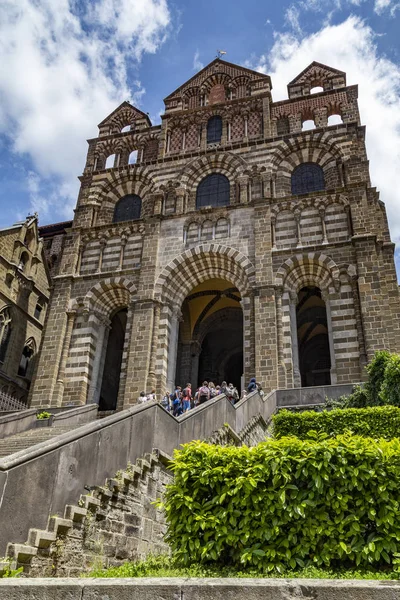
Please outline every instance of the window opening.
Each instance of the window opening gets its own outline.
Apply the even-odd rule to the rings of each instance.
[[[324,90],[322,86],[315,86],[310,89],[310,94],[313,94],[323,92]]]
[[[325,189],[324,175],[323,170],[320,166],[314,163],[303,163],[296,168],[293,173],[291,179],[291,190],[293,195],[303,194],[323,190]]]
[[[142,202],[140,196],[132,194],[125,196],[118,201],[115,207],[114,214],[113,222],[119,222],[131,220],[135,220],[140,219],[141,215],[141,206]]]
[[[201,181],[197,189],[196,200],[196,208],[200,208],[208,206],[217,207],[226,206],[230,204],[230,183],[226,176],[216,173],[207,176]]]
[[[207,143],[217,143],[221,141],[222,135],[222,118],[219,116],[213,116],[208,120],[207,127]]]
[[[112,168],[115,166],[116,158],[116,154],[111,154],[113,155],[108,156],[106,160],[106,164],[105,167],[106,169],[111,168]]]
[[[129,156],[128,164],[136,164],[138,155],[138,150],[135,150],[131,152]]]
[[[340,114],[333,114],[328,117],[328,126],[334,125],[343,124],[343,122],[342,118]]]
[[[306,131],[311,130],[316,128],[315,121],[311,119],[306,119],[308,120],[303,121],[302,126],[302,131]]]

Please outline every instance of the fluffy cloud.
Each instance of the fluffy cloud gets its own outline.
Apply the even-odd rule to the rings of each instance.
[[[169,31],[171,19],[166,0],[94,0],[85,4],[76,3],[72,0],[18,0],[4,0],[0,5],[0,95],[2,102],[0,109],[0,132],[12,140],[13,151],[29,159],[33,169],[27,176],[27,188],[30,194],[32,210],[40,208],[43,216],[53,207],[52,218],[71,216],[71,209],[75,203],[77,190],[76,177],[82,170],[85,158],[85,146],[81,140],[96,135],[94,125],[112,111],[122,100],[129,98],[138,103],[143,92],[139,81],[135,81],[131,89],[127,82],[128,60],[138,62],[144,53],[154,53],[163,42]],[[46,195],[39,191],[47,188]]]
[[[373,30],[357,17],[350,17],[338,26],[328,26],[313,35],[298,37],[287,34],[276,34],[275,42],[268,56],[261,56],[258,62],[252,66],[263,72],[268,72],[272,77],[274,101],[287,98],[287,84],[311,62],[315,60],[347,72],[347,85],[359,84],[359,105],[362,123],[366,125],[367,135],[366,139],[372,182],[380,191],[382,200],[386,203],[391,229],[392,237],[396,242],[400,242],[400,190],[397,179],[397,172],[400,153],[400,67],[384,57],[379,56],[376,46],[376,39]]]

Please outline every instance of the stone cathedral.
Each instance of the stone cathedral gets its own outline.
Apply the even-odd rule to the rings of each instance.
[[[378,349],[400,350],[399,295],[394,263],[394,246],[390,238],[384,205],[370,181],[364,129],[359,116],[356,85],[346,86],[346,73],[314,61],[288,85],[288,100],[273,102],[271,77],[217,58],[167,97],[161,125],[152,126],[147,115],[125,101],[100,123],[98,137],[88,140],[88,152],[72,227],[67,232],[47,316],[42,346],[30,399],[32,406],[61,406],[97,403],[102,411],[120,410],[136,403],[140,391],[155,388],[160,395],[190,381],[196,387],[202,380],[231,381],[238,387],[255,375],[266,390],[362,381],[364,366]]]

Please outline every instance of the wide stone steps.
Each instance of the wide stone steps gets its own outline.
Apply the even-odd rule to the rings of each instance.
[[[62,434],[74,430],[82,425],[71,425],[69,426],[43,427],[16,434],[0,441],[0,459],[40,443],[51,439]]]

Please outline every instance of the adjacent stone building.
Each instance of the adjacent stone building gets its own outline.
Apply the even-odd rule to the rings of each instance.
[[[41,339],[50,292],[50,276],[45,260],[42,241],[38,237],[37,216],[30,216],[25,220],[0,230],[0,392],[23,401],[27,400],[28,392]]]
[[[90,141],[73,223],[64,238],[64,247],[54,287],[38,372],[31,400],[33,406],[98,403],[103,410],[121,409],[135,403],[141,390],[155,387],[160,394],[190,380],[195,387],[202,379],[231,380],[237,385],[255,375],[269,389],[360,381],[364,366],[378,348],[400,349],[399,296],[385,209],[376,189],[371,186],[365,143],[365,129],[361,124],[357,101],[357,86],[347,86],[345,73],[315,62],[288,84],[288,100],[273,103],[271,77],[216,59],[166,98],[162,125],[152,126],[148,116],[126,101],[99,124],[99,136]]]

